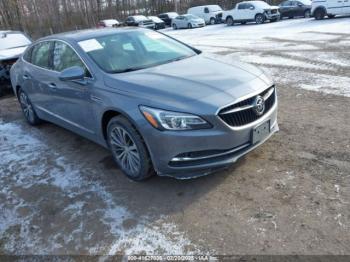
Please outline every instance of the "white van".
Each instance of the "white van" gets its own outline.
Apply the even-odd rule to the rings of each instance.
[[[320,20],[324,19],[325,16],[328,16],[328,18],[332,18],[336,16],[337,15],[350,15],[350,0],[313,0],[312,3],[311,13],[315,18],[316,20]]]
[[[218,5],[206,5],[204,6],[199,6],[193,7],[188,9],[187,14],[191,14],[199,17],[203,19],[205,19],[204,20],[206,24],[210,24],[212,25],[218,22],[221,22],[222,15],[223,11],[221,7]]]

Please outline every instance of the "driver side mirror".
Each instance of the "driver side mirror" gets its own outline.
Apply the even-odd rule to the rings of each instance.
[[[83,80],[85,75],[85,73],[84,69],[78,66],[72,66],[74,67],[70,67],[64,70],[60,73],[59,78],[62,81],[70,81]]]

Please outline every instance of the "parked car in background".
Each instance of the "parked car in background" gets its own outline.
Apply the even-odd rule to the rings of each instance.
[[[283,2],[279,5],[279,10],[281,17],[281,18],[286,17],[291,18],[289,19],[296,17],[302,17],[309,18],[311,15],[311,0],[306,0],[292,1],[288,0]]]
[[[192,7],[188,9],[187,14],[191,14],[199,17],[203,19],[205,19],[204,20],[206,24],[210,24],[212,25],[218,22],[221,22],[222,18],[223,11],[221,7],[218,5],[206,5],[204,6],[200,6]]]
[[[120,22],[115,19],[105,19],[107,20],[103,20],[99,21],[98,26],[98,28],[112,27],[116,27],[120,26]]]
[[[139,181],[147,178],[153,174],[183,178],[189,178],[204,175],[230,165],[266,141],[278,130],[277,115],[277,95],[273,81],[260,70],[254,66],[238,62],[227,63],[206,55],[198,50],[157,32],[138,28],[117,29],[88,30],[50,36],[39,40],[33,44],[11,69],[11,79],[14,92],[17,96],[26,120],[32,125],[39,124],[41,120],[52,122],[89,139],[109,149],[121,171],[131,179]]]
[[[350,0],[325,0],[319,1],[314,0],[316,1],[312,1],[311,14],[317,20],[321,20],[325,18],[325,16],[328,16],[328,18],[333,18],[337,15],[350,15]]]
[[[244,24],[248,22],[256,22],[257,24],[261,24],[268,20],[271,22],[277,22],[280,18],[279,7],[275,6],[271,6],[263,1],[247,1],[243,2],[237,3],[234,9],[228,11],[224,11],[223,16],[223,20],[230,26],[234,25],[235,23],[239,23]]]
[[[130,16],[126,19],[125,24],[128,26],[136,26],[151,29],[155,29],[155,24],[152,20],[147,18],[146,16],[140,15],[136,15],[134,16]]]
[[[186,15],[181,15],[177,17],[172,20],[172,26],[174,30],[180,29],[183,28],[189,28],[187,29],[203,27],[206,25],[204,19],[198,17],[190,14],[184,14]]]
[[[171,21],[172,23],[172,19],[173,19],[178,16],[179,16],[179,14],[175,12],[169,12],[167,13],[163,13],[158,15],[159,18],[165,22],[166,26],[172,26]]]
[[[9,85],[10,75],[10,69],[12,66],[22,54],[31,42],[30,38],[21,32],[13,31],[0,31],[0,96]]]
[[[148,19],[152,20],[154,22],[155,26],[155,30],[164,29],[165,27],[165,22],[158,17],[156,16],[148,16]]]

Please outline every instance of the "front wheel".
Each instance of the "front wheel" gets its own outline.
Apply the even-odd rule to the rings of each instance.
[[[258,24],[263,24],[265,21],[265,16],[262,14],[257,14],[255,18],[255,22]]]
[[[233,26],[234,25],[234,21],[232,17],[228,17],[226,20],[227,25],[229,26]]]
[[[190,23],[188,23],[188,29],[192,29],[192,24]]]
[[[214,25],[216,22],[215,18],[211,18],[209,22],[210,25]]]
[[[151,160],[149,154],[141,136],[128,120],[125,117],[118,116],[111,119],[109,123],[107,128],[107,132],[108,144],[112,153],[113,157],[115,161],[123,172],[127,177],[133,180],[138,181],[144,180],[153,175],[153,170]]]
[[[176,24],[173,24],[172,26],[174,30],[177,30],[178,29]]]
[[[19,100],[21,107],[23,113],[26,120],[29,124],[34,126],[39,124],[41,123],[41,119],[38,117],[30,100],[28,96],[25,92],[20,89],[18,93]]]

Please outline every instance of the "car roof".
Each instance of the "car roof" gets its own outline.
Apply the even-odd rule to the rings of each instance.
[[[148,29],[144,29],[135,27],[126,27],[124,28],[118,28],[96,29],[90,29],[73,31],[62,33],[52,35],[39,39],[42,40],[59,39],[71,42],[77,42],[93,38],[105,36],[114,34],[127,32],[134,31],[143,31]]]

